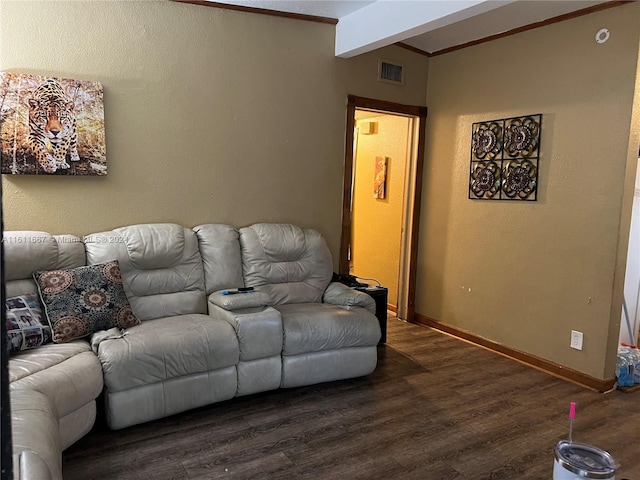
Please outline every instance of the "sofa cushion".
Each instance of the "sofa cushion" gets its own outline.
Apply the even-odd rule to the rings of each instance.
[[[152,322],[145,322],[129,329],[122,338],[105,338],[96,347],[103,369],[105,384],[109,392],[117,392],[190,374],[207,372],[234,365],[238,362],[239,356],[238,342],[233,329],[227,322],[214,319],[206,315],[193,314],[159,319]]]
[[[283,355],[292,355],[351,347],[372,346],[377,345],[381,335],[379,323],[375,315],[363,308],[347,310],[338,306],[325,304],[290,304],[274,306],[281,314],[284,334],[283,349]]]
[[[57,365],[82,352],[90,352],[91,348],[87,341],[83,340],[77,340],[64,344],[49,344],[44,346],[36,351],[30,351],[22,352],[12,357],[9,362],[8,372],[10,382],[14,382]]]
[[[270,295],[272,305],[291,303],[304,303],[321,302],[323,293],[332,279],[332,258],[324,239],[318,232],[308,229],[304,230],[294,225],[278,224],[256,224],[239,230],[242,253],[243,273],[246,286],[253,287]]]
[[[7,339],[8,338],[10,353],[15,353],[22,350],[32,349],[51,342],[51,328],[43,315],[38,295],[34,293],[30,293],[5,299],[6,313]]]
[[[56,408],[57,418],[61,418],[97,398],[102,391],[103,379],[100,363],[87,342],[83,340],[78,340],[69,343],[44,345],[38,349],[21,352],[11,358],[8,365],[8,369],[11,392],[22,390],[34,390],[45,394]]]
[[[119,266],[116,259],[105,263],[65,270],[38,271],[33,274],[37,284],[42,302],[53,333],[53,342],[62,343],[86,336],[100,330],[105,330],[115,327],[126,328],[141,323],[133,313],[123,288]]]
[[[101,263],[115,259],[119,262],[125,291],[135,315],[142,321],[193,313],[206,313],[206,302],[203,266],[198,247],[198,240],[194,231],[174,224],[144,224],[120,228],[110,231],[88,235],[84,238],[88,264]]]

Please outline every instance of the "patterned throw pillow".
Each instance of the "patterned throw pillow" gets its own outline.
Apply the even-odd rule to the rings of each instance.
[[[6,315],[6,321],[7,335],[10,353],[15,353],[24,350],[36,348],[46,343],[51,343],[51,329],[45,318],[43,319],[40,302],[36,293],[31,293],[5,299]]]
[[[124,291],[118,262],[114,260],[106,263],[64,270],[38,271],[33,274],[53,333],[53,342],[62,343],[87,336],[97,331],[109,329],[115,327],[126,328],[139,324],[139,320],[134,314]]]

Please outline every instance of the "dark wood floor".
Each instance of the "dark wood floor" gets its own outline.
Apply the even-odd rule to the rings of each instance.
[[[567,436],[569,401],[577,402],[578,410],[573,439],[608,450],[621,465],[616,479],[640,480],[640,392],[599,394],[421,326],[407,324],[394,319],[390,320],[387,346],[379,347],[379,367],[370,377],[273,392],[241,398],[115,432],[97,424],[93,431],[63,454],[64,480],[113,479],[398,479],[444,480],[517,479],[543,480],[552,478],[553,454],[556,443]]]

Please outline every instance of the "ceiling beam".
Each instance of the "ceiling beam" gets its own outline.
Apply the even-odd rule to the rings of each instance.
[[[441,0],[425,2],[379,0],[340,19],[336,27],[335,55],[339,57],[348,58],[380,48],[451,24],[495,9],[518,0],[463,0],[453,1]]]

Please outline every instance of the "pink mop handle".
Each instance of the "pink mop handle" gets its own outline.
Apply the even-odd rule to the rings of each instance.
[[[576,415],[576,403],[571,401],[570,406],[570,411],[569,416],[570,420],[569,431],[569,442],[572,443],[572,434],[573,420],[575,419]]]

